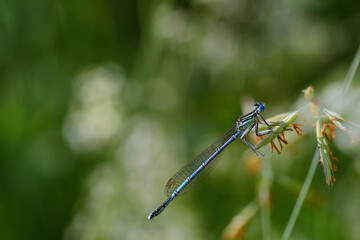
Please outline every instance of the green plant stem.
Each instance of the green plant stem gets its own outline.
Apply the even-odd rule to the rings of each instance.
[[[264,158],[262,162],[261,175],[259,187],[258,196],[260,208],[261,219],[263,234],[263,239],[266,240],[270,240],[271,238],[271,227],[270,206],[270,190],[273,180],[273,173],[272,168],[270,163],[270,159],[269,159]]]
[[[296,202],[284,232],[282,238],[282,240],[287,240],[289,237],[292,231],[297,218],[310,186],[315,173],[318,162],[319,156],[319,152],[320,151],[316,150],[310,165],[306,178],[302,187],[298,198]]]
[[[236,215],[227,226],[225,229],[222,239],[225,240],[231,239],[235,239],[234,236],[238,236],[244,230],[246,226],[255,215],[259,209],[259,207],[257,201],[253,200],[246,206],[241,210],[241,212]]]
[[[292,212],[282,237],[282,240],[287,240],[289,237],[292,231],[297,218],[300,211],[303,203],[311,184],[318,163],[319,155],[318,149],[316,150],[314,155],[310,166],[304,183],[301,190],[298,198]],[[360,61],[360,46],[359,46],[348,72],[341,94],[336,103],[334,109],[338,109],[341,105],[343,99],[347,93],[349,89],[359,65]]]
[[[344,85],[341,93],[339,98],[337,99],[336,100],[334,109],[336,110],[337,109],[341,106],[342,101],[347,93],[353,80],[355,74],[358,68],[360,61],[360,45],[350,67],[348,71]]]

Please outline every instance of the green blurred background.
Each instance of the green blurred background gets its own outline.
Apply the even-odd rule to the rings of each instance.
[[[213,0],[189,0],[160,1],[142,0],[98,1],[94,0],[30,1],[1,0],[0,8],[0,238],[9,240],[26,239],[220,239],[225,228],[233,217],[255,198],[258,179],[246,170],[244,159],[248,157],[247,147],[238,142],[229,147],[222,162],[207,179],[189,194],[174,201],[163,214],[149,222],[146,216],[165,199],[163,188],[168,178],[233,124],[238,116],[251,110],[253,101],[260,100],[267,103],[266,117],[294,109],[301,104],[301,90],[312,84],[324,103],[332,106],[339,96],[342,84],[360,42],[360,10],[358,0],[283,1]],[[349,146],[339,133],[339,145],[333,144],[335,155],[339,158],[337,180],[333,188],[327,189],[320,165],[315,175],[309,199],[305,202],[291,239],[360,239],[360,164],[358,145]],[[273,239],[279,239],[287,222],[316,147],[315,137],[311,128],[307,134],[288,146],[280,157],[272,155],[274,175],[271,216]],[[339,112],[355,123],[359,122],[359,73]],[[249,223],[243,239],[262,239],[261,221],[258,213]]]

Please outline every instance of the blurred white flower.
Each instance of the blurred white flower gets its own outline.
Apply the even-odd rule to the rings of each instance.
[[[226,24],[218,24],[213,27],[209,29],[205,35],[204,35],[200,44],[200,48],[201,52],[200,53],[203,57],[205,61],[209,63],[213,69],[218,70],[222,69],[225,66],[231,63],[236,57],[238,53],[238,40],[233,34]]]
[[[154,22],[153,29],[154,35],[167,41],[172,44],[176,45],[184,42],[193,39],[196,35],[194,31],[194,23],[191,23],[191,20],[188,15],[184,12],[180,10],[175,10],[171,9],[168,5],[164,4],[158,8],[154,16]]]
[[[74,97],[70,105],[70,109],[64,121],[63,132],[65,138],[74,152],[88,152],[99,149],[107,143],[118,133],[121,120],[121,107],[118,100],[124,79],[118,67],[111,65],[109,66],[101,67],[79,74],[76,78],[74,86]]]

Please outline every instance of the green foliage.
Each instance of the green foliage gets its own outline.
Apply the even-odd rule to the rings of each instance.
[[[255,100],[267,102],[265,117],[294,110],[306,105],[299,91],[312,84],[320,100],[331,106],[338,98],[342,83],[359,43],[360,16],[357,10],[358,1],[232,1],[197,0],[191,1],[58,1],[22,1],[2,0],[0,7],[0,238],[10,240],[35,239],[219,239],[233,217],[255,198],[254,190],[263,187],[265,195],[272,196],[265,212],[248,211],[246,219],[251,219],[242,233],[243,239],[263,239],[261,221],[270,228],[266,237],[280,238],[306,174],[316,142],[286,133],[288,144],[279,156],[268,152],[268,145],[260,149],[266,157],[277,156],[268,163],[271,168],[262,168],[264,179],[248,170],[248,150],[244,144],[234,143],[224,154],[222,162],[208,178],[191,193],[175,201],[160,218],[150,223],[145,219],[150,210],[163,199],[162,188],[171,175],[233,124],[238,116],[247,112]],[[322,173],[315,172],[314,179],[293,232],[294,239],[357,239],[360,234],[358,217],[360,213],[358,201],[359,149],[342,139],[340,133],[330,144],[339,159],[336,183],[330,192],[324,184]],[[354,82],[342,98],[343,104],[336,112],[356,123],[360,116],[357,108],[359,75],[347,74]]]

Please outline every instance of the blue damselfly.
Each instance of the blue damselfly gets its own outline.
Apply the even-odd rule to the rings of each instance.
[[[265,106],[261,103],[255,102],[253,111],[237,119],[236,124],[231,128],[213,144],[211,145],[201,153],[191,162],[182,168],[169,179],[165,187],[165,195],[167,195],[168,199],[152,212],[148,217],[149,220],[160,214],[169,204],[175,197],[188,191],[194,186],[196,182],[207,174],[215,165],[218,159],[220,159],[221,152],[232,142],[239,137],[243,141],[256,153],[255,148],[246,139],[250,132],[255,126],[255,132],[257,136],[269,134],[266,132],[258,133],[258,125],[260,122],[259,115],[265,124],[270,126],[261,115],[260,113],[265,110]]]

